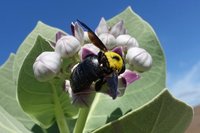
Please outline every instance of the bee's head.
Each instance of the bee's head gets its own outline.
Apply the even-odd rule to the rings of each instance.
[[[108,51],[104,53],[103,52],[99,52],[99,62],[101,66],[102,64],[102,68],[103,66],[105,70],[106,68],[107,73],[110,73],[114,71],[118,73],[121,73],[123,71],[124,63],[123,59],[122,58],[119,54],[116,53],[111,51]]]

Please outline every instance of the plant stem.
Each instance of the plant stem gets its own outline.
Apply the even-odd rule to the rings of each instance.
[[[55,114],[56,120],[60,133],[70,133],[65,117],[64,113],[62,109],[61,103],[60,103],[58,94],[56,88],[54,84],[54,82],[51,82],[53,94],[53,97],[55,106],[54,110],[55,108]]]
[[[82,133],[83,129],[85,125],[86,121],[90,108],[80,108],[79,111],[79,115],[74,129],[74,133]]]
[[[44,133],[48,133],[47,130],[41,127],[42,132]]]

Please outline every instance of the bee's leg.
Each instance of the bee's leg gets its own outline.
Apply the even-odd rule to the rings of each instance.
[[[106,83],[106,80],[104,78],[100,78],[96,83],[95,85],[95,89],[96,91],[100,91],[102,86],[102,85]]]

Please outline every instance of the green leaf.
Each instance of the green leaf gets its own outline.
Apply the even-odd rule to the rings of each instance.
[[[192,107],[190,107],[184,103],[177,100],[171,96],[169,92],[165,89],[151,101],[147,104],[143,106],[135,111],[128,113],[122,117],[96,130],[94,133],[112,133],[116,132],[123,133],[173,133],[182,133],[185,131],[192,119],[193,112],[191,108]],[[118,107],[118,112],[122,111]]]
[[[32,128],[34,124],[31,120],[31,119],[27,117],[24,112],[19,105],[17,101],[16,94],[16,88],[15,84],[13,80],[13,64],[15,57],[15,55],[13,54],[11,54],[8,60],[1,66],[0,71],[0,106],[4,108],[8,113],[14,117],[19,121],[23,123],[26,127],[30,129]]]
[[[137,109],[145,104],[152,99],[158,94],[165,88],[166,72],[164,55],[158,39],[155,33],[149,24],[132,11],[130,7],[115,17],[108,21],[110,25],[112,25],[120,20],[124,20],[126,29],[128,30],[128,33],[137,39],[141,47],[145,49],[152,55],[153,61],[153,65],[150,71],[141,74],[141,79],[132,84],[128,87],[125,95],[121,97],[114,100],[107,96],[102,94],[97,94],[92,105],[88,115],[86,119],[85,125],[83,133],[90,132],[100,127],[106,123],[110,122],[122,116],[131,110],[133,111]],[[121,110],[120,114],[116,109],[120,109]]]
[[[17,77],[18,79],[19,72],[21,68],[26,57],[29,53],[33,47],[35,43],[36,39],[38,36],[39,35],[43,36],[46,39],[50,41],[55,41],[55,35],[58,31],[62,31],[60,29],[54,28],[43,23],[39,21],[37,25],[34,29],[26,38],[20,46],[17,51],[14,64],[14,68],[12,69],[14,69],[13,74],[14,80],[18,81]]]
[[[38,82],[34,76],[33,69],[33,64],[38,55],[42,53],[44,51],[52,51],[52,49],[49,44],[43,37],[39,36],[38,36],[34,45],[26,57],[23,63],[19,74],[18,81],[18,91],[17,89],[18,99],[20,103],[20,104],[25,112],[29,114],[34,121],[41,126],[46,128],[50,126],[57,120],[64,119],[65,121],[65,115],[68,119],[77,114],[78,109],[71,105],[68,95],[63,89],[64,79],[63,80],[59,79],[55,79],[55,83],[47,82]],[[46,26],[46,33],[49,30]]]
[[[32,133],[26,129],[23,124],[22,124],[13,117],[0,106],[0,129],[1,133]]]

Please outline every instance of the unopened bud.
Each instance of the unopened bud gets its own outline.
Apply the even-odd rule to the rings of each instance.
[[[116,41],[115,37],[111,34],[107,33],[104,33],[99,36],[100,39],[108,49],[112,49],[112,48],[116,47]]]
[[[67,35],[69,36],[64,36],[58,40],[55,47],[55,51],[59,54],[64,58],[73,56],[80,48],[81,46],[79,41],[73,36]]]
[[[129,64],[133,66],[134,70],[142,72],[146,71],[150,69],[152,65],[152,58],[150,54],[145,50],[141,48],[135,47],[131,47],[133,48],[128,49],[127,53],[126,58],[127,59]]]
[[[42,81],[47,81],[53,78],[59,73],[61,65],[61,59],[60,55],[55,52],[44,52],[42,53],[37,57],[35,63],[34,61],[33,68],[34,74],[37,80]]]
[[[125,35],[120,35],[116,38],[116,42],[117,46],[121,46],[127,50],[128,49],[132,47],[139,47],[139,45],[136,39],[127,34]]]

